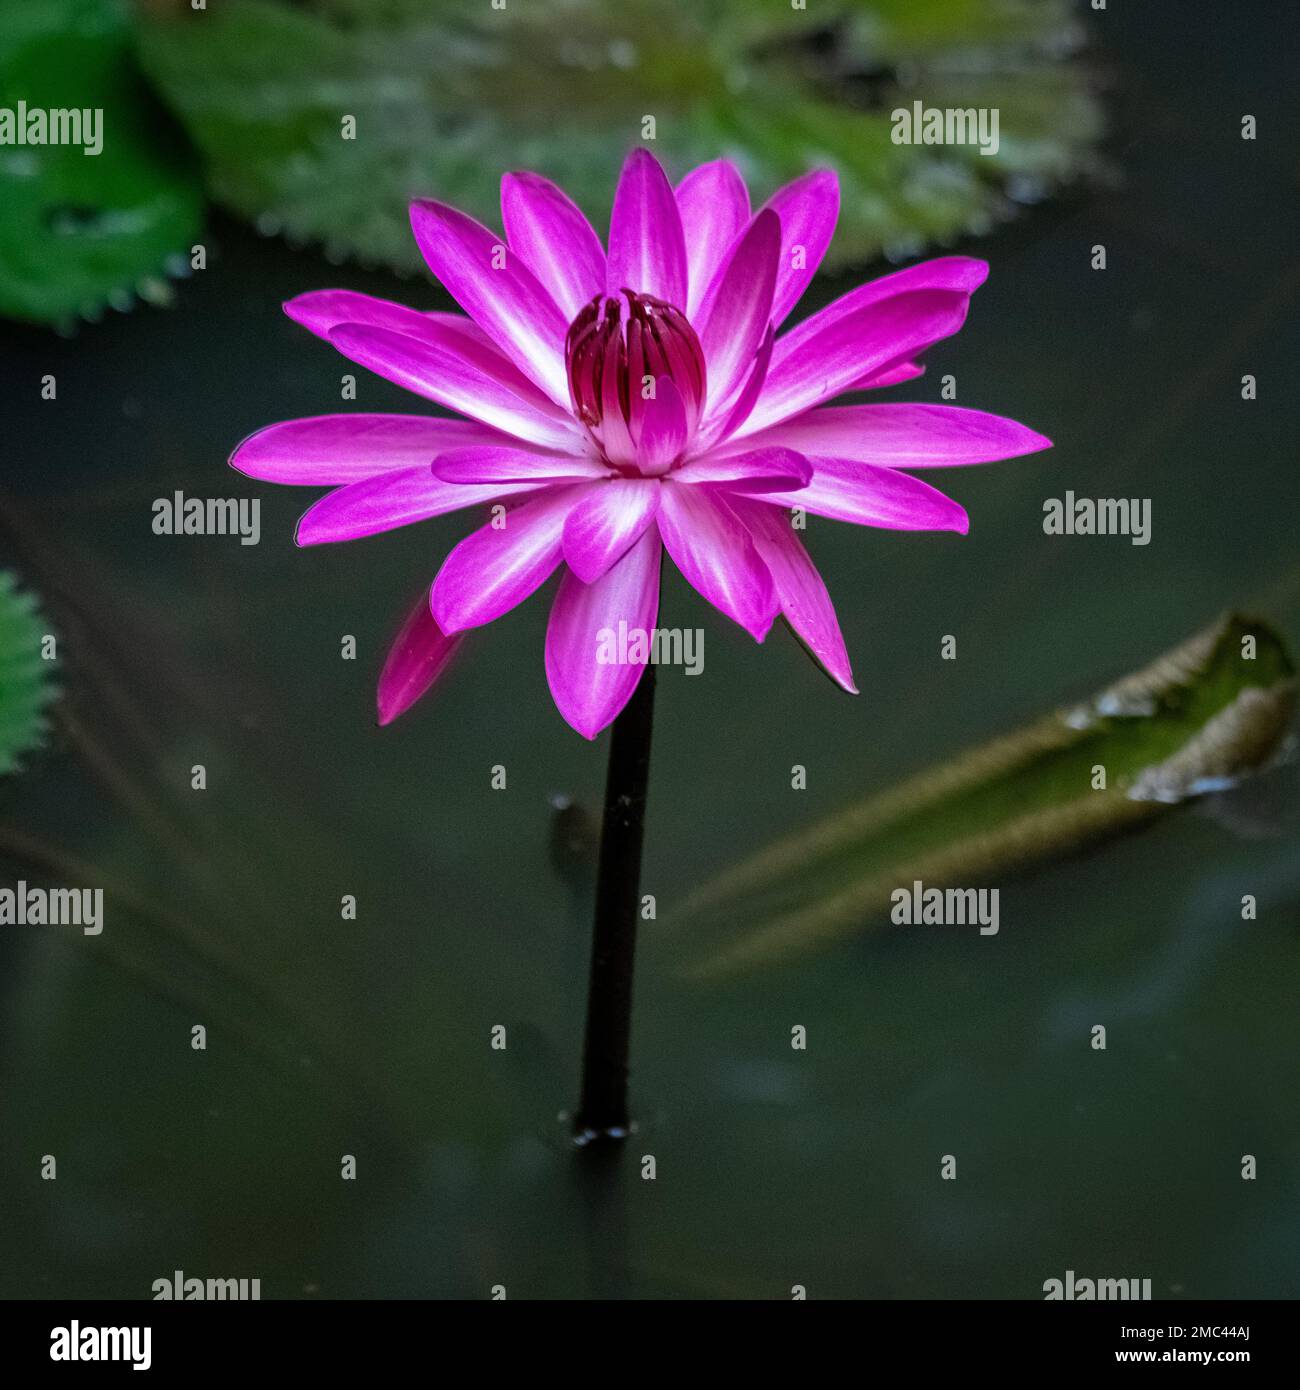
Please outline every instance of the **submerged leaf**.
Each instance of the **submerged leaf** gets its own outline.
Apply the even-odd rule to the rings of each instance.
[[[1065,0],[846,0],[805,9],[740,0],[535,0],[499,8],[450,0],[308,0],[291,6],[269,0],[232,0],[199,16],[172,9],[144,25],[141,50],[146,65],[207,159],[213,193],[267,231],[324,243],[328,254],[384,262],[402,271],[421,268],[406,218],[413,196],[437,196],[496,224],[500,172],[527,167],[557,179],[602,227],[617,169],[628,149],[645,139],[675,175],[722,154],[736,159],[760,197],[813,166],[832,165],[842,176],[843,206],[830,264],[915,253],[928,243],[979,232],[1078,173],[1101,129],[1098,111],[1079,66],[1066,60],[1078,36]],[[983,155],[975,145],[894,144],[892,112],[919,101],[932,108],[997,109],[998,150]]]
[[[702,951],[687,967],[692,975],[724,973],[819,945],[866,925],[888,905],[892,892],[920,880],[928,887],[965,887],[1148,821],[1172,804],[1227,787],[1273,760],[1285,739],[1295,702],[1294,667],[1279,637],[1264,624],[1232,615],[1080,705],[1060,711],[1017,733],[992,742],[767,848],[702,888],[672,913]],[[1096,787],[1098,767],[1105,769],[1105,787]]]
[[[20,758],[39,742],[45,726],[43,711],[53,693],[48,674],[50,665],[42,657],[42,641],[45,633],[32,595],[18,591],[14,576],[0,570],[0,774],[12,773],[18,767]]]
[[[82,143],[16,143],[0,143],[0,315],[56,325],[101,313],[105,306],[128,308],[135,298],[165,298],[167,274],[188,263],[189,250],[201,225],[203,195],[197,173],[190,167],[133,62],[128,15],[119,0],[48,0],[23,4],[8,0],[0,17],[0,109],[22,113],[76,112],[64,134],[81,136]]]

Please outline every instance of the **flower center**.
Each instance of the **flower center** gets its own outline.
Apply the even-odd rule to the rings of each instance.
[[[681,311],[657,298],[623,289],[617,296],[597,295],[576,315],[566,334],[566,364],[573,408],[606,459],[615,466],[636,470],[646,412],[657,395],[659,379],[669,377],[685,406],[687,439],[695,432],[705,399],[706,367],[698,337]]]

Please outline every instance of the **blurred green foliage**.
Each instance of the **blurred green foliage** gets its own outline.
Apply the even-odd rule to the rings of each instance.
[[[495,222],[499,176],[522,166],[557,178],[598,222],[608,211],[618,166],[654,116],[654,148],[674,174],[723,154],[736,159],[760,196],[812,166],[832,164],[843,177],[844,207],[831,262],[857,262],[881,253],[913,254],[929,243],[986,230],[1022,199],[1036,199],[1076,172],[1099,132],[1099,114],[1079,65],[1063,61],[1075,41],[1068,6],[1055,0],[845,0],[804,10],[743,0],[510,0],[502,9],[443,0],[313,0],[293,5],[263,0],[234,0],[199,15],[181,6],[146,24],[141,45],[146,66],[204,154],[213,195],[266,229],[326,245],[328,253],[413,271],[420,265],[405,213],[412,196],[438,196]],[[971,147],[899,146],[890,141],[890,111],[918,99],[931,106],[998,107],[1001,148],[989,158]],[[356,139],[342,139],[343,117],[355,117]]]
[[[410,198],[435,195],[495,222],[500,173],[524,166],[559,180],[600,224],[608,214],[617,168],[654,117],[653,147],[674,174],[722,154],[736,159],[760,197],[811,167],[830,164],[840,172],[845,202],[829,265],[920,253],[926,245],[982,232],[1086,169],[1101,121],[1081,64],[1068,61],[1078,40],[1065,0],[843,0],[811,10],[739,0],[505,0],[502,8],[441,0],[227,0],[200,10],[175,0],[0,0],[0,106],[103,109],[104,151],[88,157],[79,146],[0,146],[0,315],[59,324],[168,294],[165,273],[183,273],[201,225],[203,190],[263,230],[324,247],[329,257],[417,272],[422,266],[406,220]],[[997,107],[1001,145],[991,157],[974,147],[893,145],[890,112],[919,100],[931,107]],[[188,132],[195,150],[181,147],[172,117]]]
[[[12,574],[0,570],[0,774],[12,773],[19,765],[22,755],[36,745],[44,729],[43,711],[52,694],[48,663],[43,660],[41,648],[45,633],[33,595],[20,591]]]
[[[0,144],[0,315],[60,324],[79,317],[95,317],[107,306],[127,309],[137,295],[156,301],[167,297],[166,273],[188,265],[189,250],[202,224],[203,193],[199,173],[135,65],[131,14],[121,0],[0,0],[0,108],[102,110],[101,152],[89,155],[81,145]]]

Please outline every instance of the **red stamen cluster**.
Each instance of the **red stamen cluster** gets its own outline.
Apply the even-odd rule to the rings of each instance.
[[[705,359],[699,340],[683,313],[664,301],[624,289],[618,296],[597,295],[576,315],[566,335],[566,364],[573,408],[609,462],[622,466],[635,465],[643,419],[659,378],[669,377],[684,402],[689,433],[693,433],[704,404],[706,385]]]

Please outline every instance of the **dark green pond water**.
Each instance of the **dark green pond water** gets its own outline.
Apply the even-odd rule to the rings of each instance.
[[[42,595],[61,636],[65,718],[28,773],[0,784],[7,874],[106,887],[108,924],[101,937],[11,927],[0,938],[0,1293],[143,1298],[169,1274],[260,1277],[264,1296],[568,1296],[831,1297],[1040,1297],[1044,1280],[1065,1274],[1151,1278],[1156,1298],[1300,1295],[1299,803],[1294,767],[1095,852],[1002,884],[1001,932],[875,932],[777,968],[704,987],[678,977],[681,938],[649,923],[643,935],[632,1079],[640,1129],[615,1175],[576,1162],[557,1116],[574,1102],[589,928],[588,887],[551,854],[551,796],[598,809],[606,751],[571,732],[550,703],[541,662],[547,603],[537,598],[475,638],[445,685],[391,729],[373,727],[373,683],[388,640],[465,525],[452,517],[348,546],[296,551],[292,524],[314,494],[247,483],[225,470],[230,447],[259,424],[337,409],[341,361],[280,315],[280,300],[331,283],[445,308],[424,286],[344,270],[218,221],[212,267],[181,288],[176,310],[117,316],[65,343],[38,331],[5,330],[5,563]],[[941,476],[974,519],[970,537],[887,534],[814,521],[808,541],[834,595],[863,695],[839,695],[779,630],[759,649],[670,576],[661,622],[707,629],[705,674],[661,673],[645,881],[665,910],[708,876],[777,836],[1139,666],[1232,606],[1260,614],[1300,645],[1300,570],[1296,550],[1296,177],[1279,95],[1295,78],[1267,36],[1210,7],[1198,24],[1126,17],[1114,6],[1096,62],[1113,75],[1111,159],[1123,180],[1040,209],[971,248],[993,264],[964,332],[930,354],[928,377],[890,395],[932,401],[951,372],[961,403],[1013,415],[1055,438],[1052,453]],[[179,488],[191,496],[261,496],[262,543],[153,535],[151,502]],[[1075,493],[1151,499],[1152,541],[1043,535],[1043,499]],[[363,375],[360,408],[405,409],[409,397]],[[37,399],[45,371],[59,377],[57,409]],[[1244,111],[1273,138],[1241,142]],[[854,281],[817,283],[808,309]],[[1241,401],[1242,374],[1258,377],[1259,400]],[[1259,920],[1241,921],[1242,894],[1257,896]]]

